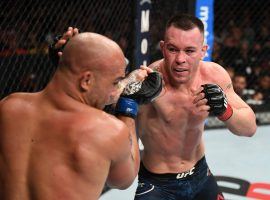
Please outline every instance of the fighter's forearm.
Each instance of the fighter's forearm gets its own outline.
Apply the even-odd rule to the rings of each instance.
[[[130,135],[131,151],[131,155],[134,162],[134,171],[137,175],[139,169],[140,159],[139,147],[138,142],[137,136],[136,134],[135,121],[134,119],[129,117],[123,116],[122,117],[121,115],[117,117],[126,124],[130,131]]]
[[[231,82],[226,89],[227,93],[226,94],[220,86],[216,84],[203,84],[203,92],[207,100],[207,104],[210,108],[210,112],[216,116],[222,121],[226,124],[229,130],[236,135],[243,136],[250,136],[254,135],[257,127],[256,124],[256,118],[254,113],[250,107],[234,92],[232,88]],[[229,96],[230,101],[228,101],[227,96]]]
[[[256,131],[257,126],[256,123],[256,118],[254,113],[251,108],[247,107],[243,107],[245,108],[237,108],[239,109],[233,108],[233,114],[225,123],[229,130],[236,135],[242,136],[246,136],[250,137],[254,135]]]

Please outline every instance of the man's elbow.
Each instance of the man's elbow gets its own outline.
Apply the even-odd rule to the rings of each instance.
[[[122,176],[117,179],[112,179],[108,178],[106,182],[109,187],[112,188],[117,189],[124,190],[131,186],[135,179],[137,175],[137,174],[133,173],[135,174],[127,176]]]
[[[249,127],[247,131],[247,135],[245,136],[250,137],[251,137],[256,133],[257,129],[256,116],[253,121],[252,119],[252,122],[251,122]]]
[[[243,130],[231,131],[233,132],[237,135],[247,137],[251,137],[255,134],[257,129],[257,125],[256,124],[252,126],[244,129]]]
[[[134,180],[129,180],[131,181],[128,181],[125,183],[121,185],[119,185],[117,189],[122,190],[124,190],[130,187],[132,184]]]
[[[247,137],[251,137],[255,134],[257,129],[257,125],[256,124],[254,125],[248,130],[246,135]]]
[[[246,137],[251,137],[256,133],[257,127],[256,122],[254,125],[250,125],[245,127],[239,127],[241,126],[235,127],[228,127],[231,132],[236,135]]]
[[[107,181],[107,185],[111,188],[115,189],[124,190],[130,187],[132,184],[134,180],[134,179],[130,180],[127,180],[123,182],[119,183],[113,183],[109,181]]]

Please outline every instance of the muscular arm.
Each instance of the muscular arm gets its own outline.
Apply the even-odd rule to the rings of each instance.
[[[227,95],[229,104],[232,106],[233,110],[233,114],[231,118],[225,122],[225,123],[230,131],[237,135],[244,136],[252,136],[255,134],[257,126],[256,123],[256,118],[254,113],[252,109],[234,92],[233,88],[230,82],[227,86],[226,95]]]
[[[140,160],[139,155],[139,149],[137,141],[135,125],[134,119],[137,115],[138,109],[138,104],[145,104],[150,102],[156,97],[160,94],[162,87],[162,82],[161,84],[162,79],[159,74],[160,73],[153,72],[153,70],[144,66],[140,66],[142,67],[136,71],[131,72],[128,77],[121,81],[120,85],[124,84],[124,87],[119,87],[126,89],[121,95],[116,105],[115,109],[115,113],[121,121],[125,123],[128,128],[130,142],[131,148],[131,154],[129,164],[131,168],[127,170],[132,174],[127,174],[131,179],[133,181],[137,174],[139,169],[139,164]],[[119,164],[118,167],[113,167],[112,171],[116,174],[120,173],[124,178],[123,172],[125,172],[123,168]],[[140,80],[144,80],[138,90],[134,87],[133,83]]]
[[[126,124],[129,129],[130,134],[129,135],[129,140],[131,148],[131,155],[133,171],[135,172],[135,177],[136,177],[139,170],[140,159],[139,148],[138,141],[136,133],[135,122],[135,120],[129,117],[122,116],[118,116],[118,118]]]
[[[125,128],[121,134],[125,136],[120,140],[124,140],[122,141],[117,141],[117,144],[122,143],[124,143],[123,148],[120,148],[120,146],[116,145],[116,147],[119,151],[118,155],[122,155],[120,156],[116,156],[112,162],[107,180],[107,184],[112,188],[125,189],[131,185],[136,177],[139,169],[139,164],[140,160],[139,151],[135,129],[135,124],[134,119],[133,119],[129,117],[119,116],[119,119],[125,123],[128,127]]]
[[[225,93],[228,99],[228,103],[230,104],[233,109],[233,114],[225,123],[229,130],[233,133],[240,136],[252,136],[255,134],[257,126],[256,123],[256,118],[254,112],[235,92],[232,85],[232,82],[227,72],[220,66],[218,66],[218,74],[219,80],[218,78],[217,83],[221,86]]]

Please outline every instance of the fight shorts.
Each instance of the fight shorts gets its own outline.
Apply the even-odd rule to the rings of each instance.
[[[211,173],[208,167],[205,157],[204,157],[198,161],[195,166],[188,171],[181,173],[176,173],[156,174],[149,171],[144,167],[143,163],[141,163],[140,168],[138,181],[138,185],[135,196],[135,200],[224,200],[223,194],[220,190],[214,177]]]

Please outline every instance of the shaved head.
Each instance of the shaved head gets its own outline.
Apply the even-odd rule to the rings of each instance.
[[[117,62],[114,64],[118,66],[117,61],[118,61],[120,66],[122,62],[125,62],[123,53],[120,47],[115,42],[108,38],[104,36],[94,33],[86,32],[88,33],[82,33],[77,35],[70,39],[70,40],[67,44],[64,49],[63,54],[60,60],[60,67],[65,67],[70,69],[73,71],[89,70],[93,71],[98,70],[108,70],[107,67],[113,68],[112,64],[112,60]]]
[[[87,104],[98,108],[102,108],[106,105],[111,102],[111,97],[118,93],[118,82],[124,78],[126,65],[125,57],[119,45],[107,37],[94,33],[87,32],[78,34],[71,38],[67,43],[60,58],[58,69],[57,69],[53,80],[59,84],[64,91],[71,96]]]

